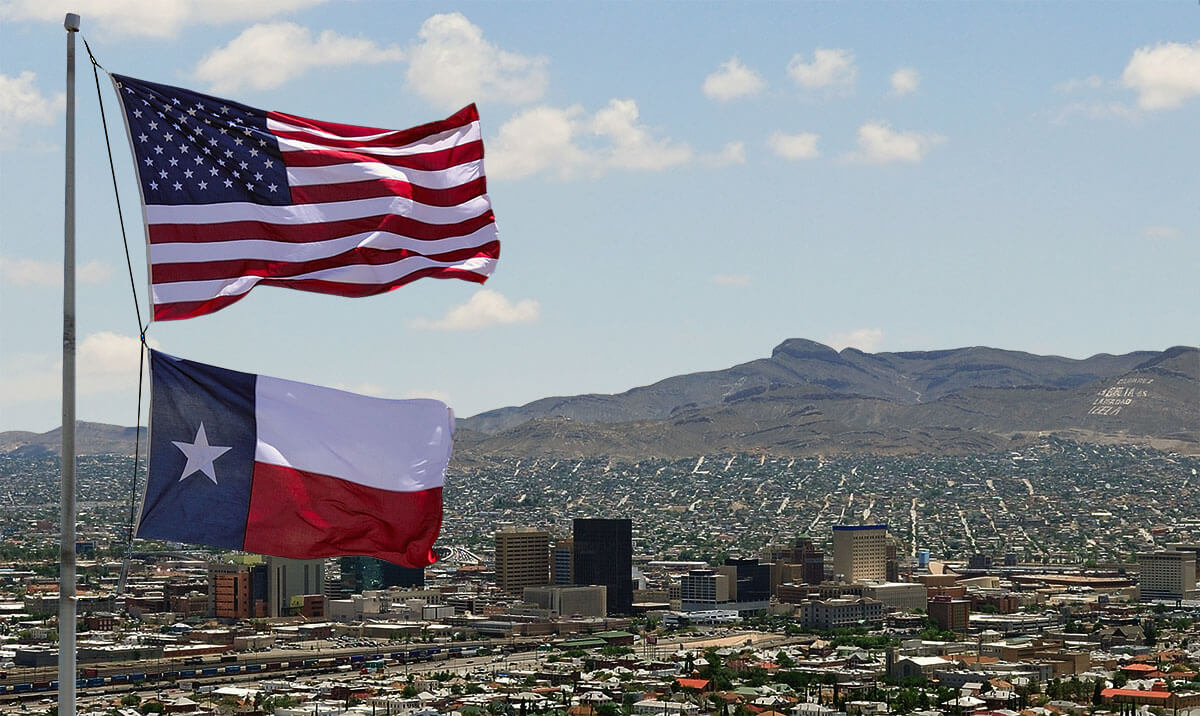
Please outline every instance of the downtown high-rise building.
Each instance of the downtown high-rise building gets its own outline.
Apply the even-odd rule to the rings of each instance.
[[[1196,557],[1192,552],[1176,550],[1138,554],[1139,575],[1138,584],[1141,601],[1194,599],[1198,597]]]
[[[291,616],[299,613],[309,605],[316,602],[324,602],[325,559],[301,560],[270,556],[266,558],[268,586],[268,617]]]
[[[886,523],[873,525],[834,525],[833,530],[833,557],[835,578],[847,583],[852,583],[868,580],[886,581],[888,577],[888,544]]]
[[[340,586],[342,591],[351,594],[360,594],[366,590],[386,589],[390,587],[424,587],[424,569],[406,567],[373,557],[365,556],[343,556],[338,559],[340,570]]]
[[[571,537],[556,539],[552,552],[552,583],[556,585],[571,585],[575,583],[573,576],[573,541]]]
[[[601,585],[607,588],[607,608],[611,614],[630,614],[632,610],[633,583],[632,578],[632,521],[627,519],[576,518],[573,522],[573,563],[574,583],[580,585]]]
[[[499,590],[512,596],[522,596],[525,588],[545,586],[550,583],[550,537],[548,531],[530,528],[506,527],[494,533],[494,544],[496,585]]]
[[[208,616],[224,619],[239,619],[264,617],[268,616],[268,570],[266,565],[261,563],[229,563],[211,562],[208,567]]]

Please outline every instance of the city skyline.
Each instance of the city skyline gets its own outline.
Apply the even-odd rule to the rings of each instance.
[[[424,281],[372,299],[343,300],[267,287],[211,317],[152,325],[147,338],[166,352],[227,367],[390,397],[439,397],[463,416],[552,395],[621,391],[666,377],[751,360],[790,336],[871,351],[931,350],[978,345],[1079,358],[1192,343],[1200,247],[1195,202],[1200,161],[1190,137],[1200,111],[1200,42],[1188,32],[1191,6],[1080,6],[1055,4],[837,6],[715,3],[683,10],[678,5],[534,4],[515,14],[502,4],[352,3],[288,0],[265,7],[218,10],[195,5],[9,2],[0,7],[0,223],[0,429],[50,430],[59,424],[63,12],[76,11],[97,60],[113,71],[331,121],[400,128],[438,119],[471,101],[479,103],[491,195],[504,248],[496,274],[483,289],[451,281]],[[87,55],[79,48],[79,140],[80,419],[127,425],[135,423],[137,335]],[[147,313],[142,226],[129,154],[110,87],[101,81],[143,319]]]

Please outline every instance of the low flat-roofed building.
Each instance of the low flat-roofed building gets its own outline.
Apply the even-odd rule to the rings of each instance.
[[[831,599],[823,601],[811,600],[800,605],[801,626],[828,631],[836,628],[876,625],[882,623],[882,605],[879,601],[863,597],[856,599]]]
[[[925,610],[928,600],[928,593],[925,585],[917,583],[891,582],[876,582],[874,583],[865,583],[863,587],[863,596],[880,601],[887,608],[900,611]]]
[[[668,701],[662,701],[655,699],[647,699],[633,703],[633,713],[655,716],[691,716],[699,713],[699,707],[693,703]]]
[[[523,596],[524,600],[549,610],[557,616],[566,616],[603,617],[607,614],[606,587],[602,585],[584,586],[555,586],[525,587]]]
[[[939,656],[910,656],[897,658],[889,664],[888,673],[890,677],[899,681],[911,679],[927,680],[933,676],[935,672],[949,669],[953,666],[953,662]]]

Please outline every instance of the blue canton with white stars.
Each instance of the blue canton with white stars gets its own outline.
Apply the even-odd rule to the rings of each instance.
[[[178,205],[235,202],[281,205],[291,204],[285,165],[276,140],[266,129],[266,113],[255,108],[180,88],[114,75],[123,104],[139,172],[145,203],[149,205]]]

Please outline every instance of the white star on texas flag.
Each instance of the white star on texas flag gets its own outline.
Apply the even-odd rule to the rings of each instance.
[[[214,484],[218,484],[215,474],[213,462],[232,447],[213,446],[209,445],[204,426],[201,421],[193,443],[178,441],[171,442],[185,454],[187,461],[179,480],[182,481],[195,472],[201,472],[211,480]]]

